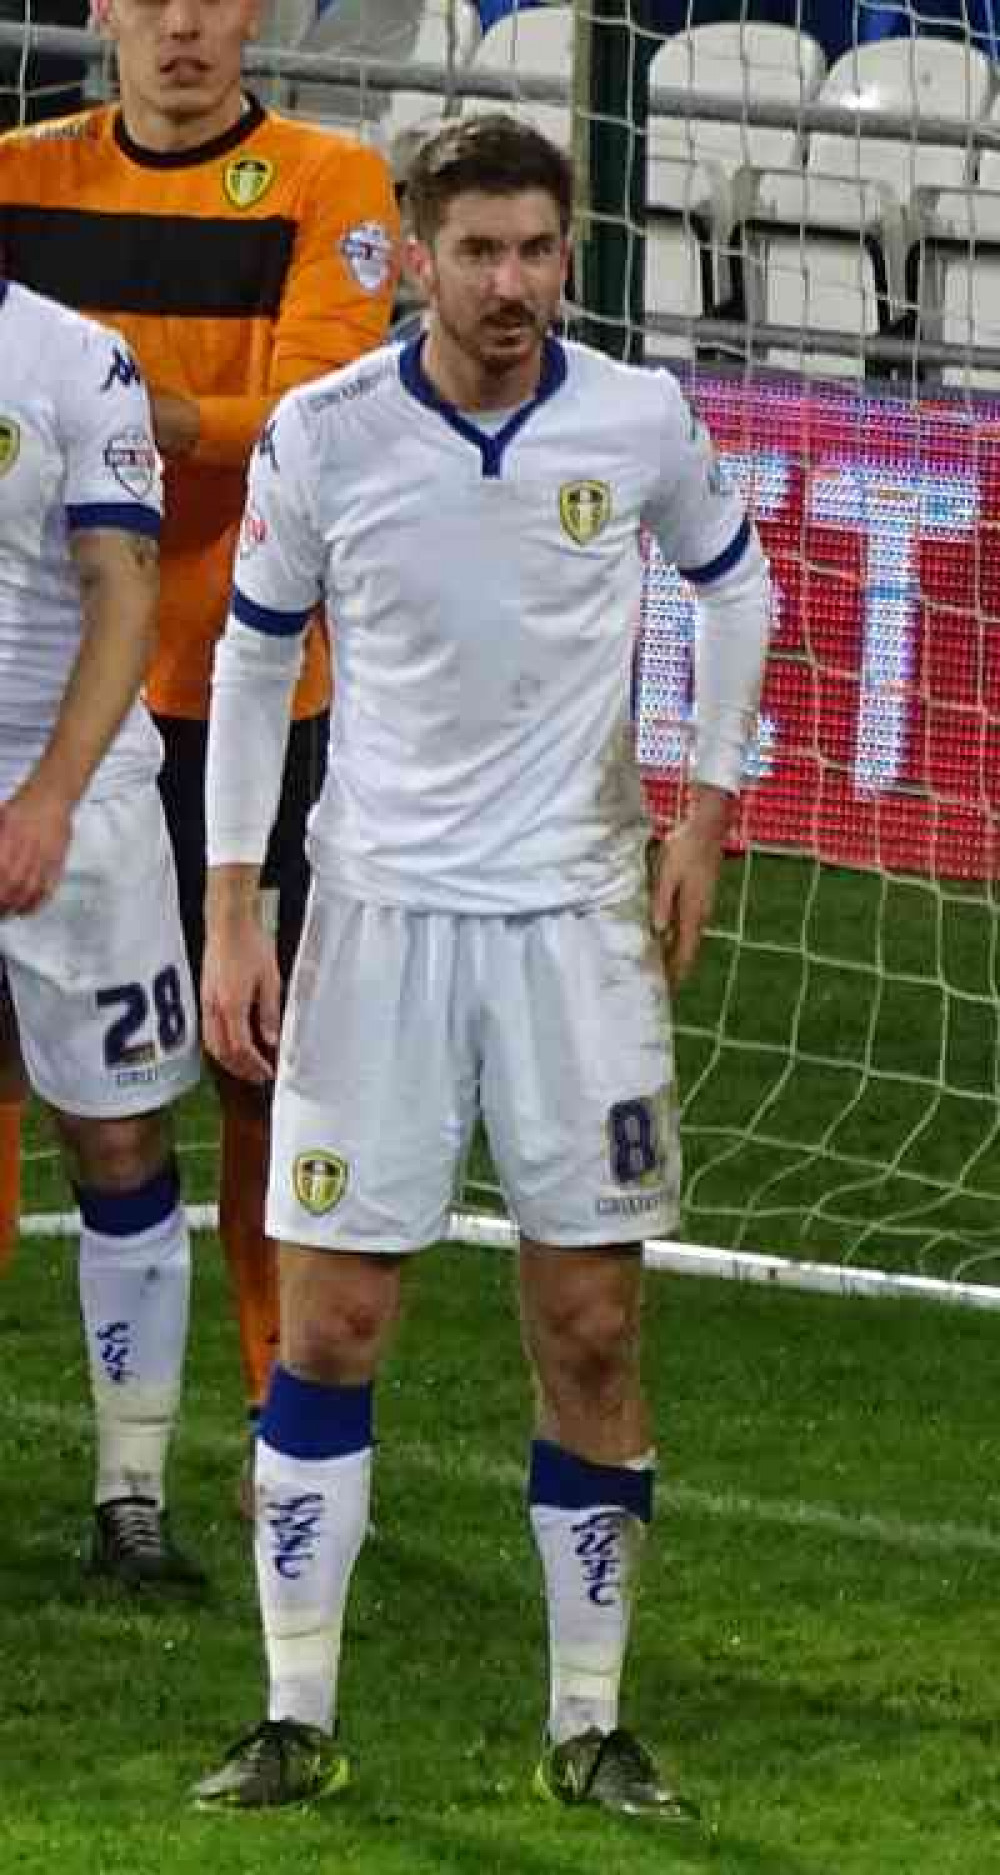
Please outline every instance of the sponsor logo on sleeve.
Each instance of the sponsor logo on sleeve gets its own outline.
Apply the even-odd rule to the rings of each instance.
[[[19,424],[12,418],[0,417],[0,476],[4,475],[12,468],[18,457],[20,450],[21,433]]]
[[[342,1157],[331,1152],[320,1150],[311,1150],[298,1155],[293,1163],[292,1180],[295,1195],[301,1205],[314,1216],[321,1216],[333,1210],[343,1197],[348,1183],[348,1164]]]
[[[309,410],[318,413],[330,408],[353,402],[366,396],[390,376],[395,376],[396,368],[394,361],[392,365],[383,365],[378,369],[366,371],[363,375],[353,377],[331,389],[305,395],[304,400]]]
[[[563,529],[578,546],[587,546],[604,529],[612,513],[611,489],[606,482],[588,479],[562,485],[559,490],[559,514]]]
[[[52,120],[23,129],[21,133],[26,141],[39,142],[62,140],[77,140],[94,136],[94,131],[88,120],[90,113],[83,116]]]
[[[102,392],[109,392],[116,384],[126,388],[142,381],[139,368],[132,354],[117,345],[113,350],[112,360],[108,368],[106,376],[100,388]]]
[[[392,265],[393,245],[389,232],[382,224],[374,221],[366,221],[348,230],[338,244],[338,250],[354,278],[364,291],[374,293],[383,288],[389,279]]]
[[[248,504],[244,514],[239,543],[239,558],[247,558],[263,545],[267,537],[267,529],[264,517],[252,504]]]
[[[131,428],[116,433],[108,439],[104,451],[104,461],[122,487],[137,500],[142,500],[149,494],[155,483],[157,471],[157,458],[154,444],[148,432],[140,428]]]
[[[225,193],[230,203],[240,211],[254,207],[264,196],[274,180],[276,166],[267,159],[254,156],[243,156],[229,162],[224,169],[223,180]]]

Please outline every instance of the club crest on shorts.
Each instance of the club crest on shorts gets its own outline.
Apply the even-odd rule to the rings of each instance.
[[[259,202],[272,183],[275,173],[274,164],[262,157],[244,156],[233,160],[226,165],[223,177],[225,192],[232,205],[238,209],[249,209]]]
[[[14,464],[19,454],[21,433],[19,424],[11,418],[0,417],[0,476],[6,473]]]
[[[313,1215],[320,1216],[332,1210],[343,1197],[348,1181],[348,1164],[341,1156],[325,1151],[315,1150],[299,1154],[293,1164],[292,1181],[295,1194],[300,1204]]]
[[[562,485],[559,490],[559,516],[564,531],[580,546],[586,546],[602,531],[611,516],[612,508],[610,486],[603,481],[586,479]]]

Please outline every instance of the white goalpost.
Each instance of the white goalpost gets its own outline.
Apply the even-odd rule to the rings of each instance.
[[[658,34],[640,0],[515,7],[485,29],[468,0],[354,0],[340,7],[278,0],[266,40],[248,59],[249,80],[281,107],[359,131],[403,159],[422,123],[505,99],[574,151],[584,185],[573,312],[588,334],[672,366],[717,439],[721,470],[744,488],[773,564],[776,608],[769,671],[737,834],[696,978],[676,1007],[686,1160],[682,1243],[649,1246],[652,1266],[835,1292],[1000,1305],[1000,984],[996,889],[1000,792],[1000,302],[1000,96],[989,57],[923,11],[904,34],[835,51],[802,32],[745,17]],[[637,740],[655,822],[666,831],[684,790],[693,603],[681,580],[649,551],[637,643]],[[35,14],[0,26],[9,117],[32,116],[49,86],[45,57],[77,58],[87,98],[106,94],[111,71],[90,35],[44,29]],[[31,1138],[25,1176],[29,1233],[71,1228],[46,1148]],[[488,1175],[461,1195],[454,1234],[501,1247],[514,1239]],[[196,1201],[213,1186],[211,1120],[183,1140],[199,1226],[215,1215]],[[619,76],[608,86],[608,44]]]

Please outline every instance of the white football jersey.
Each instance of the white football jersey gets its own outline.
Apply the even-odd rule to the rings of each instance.
[[[422,370],[421,339],[384,350],[285,396],[262,435],[251,467],[249,502],[237,561],[231,625],[270,637],[300,634],[320,595],[325,599],[336,661],[330,769],[310,826],[310,858],[341,893],[367,900],[458,912],[509,913],[621,901],[636,889],[645,827],[630,706],[643,522],[652,529],[668,557],[693,581],[718,579],[756,543],[739,498],[722,484],[709,443],[670,374],[625,367],[584,346],[548,339],[538,394],[492,430],[441,401]]]
[[[0,282],[0,799],[8,798],[37,762],[47,743],[81,643],[79,576],[69,549],[71,533],[88,527],[133,530],[157,537],[162,509],[161,475],[146,392],[126,343],[118,334],[13,283]],[[89,798],[100,798],[158,772],[161,741],[143,705],[135,705],[86,790]]]

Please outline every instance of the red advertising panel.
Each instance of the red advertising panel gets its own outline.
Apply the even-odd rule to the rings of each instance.
[[[772,649],[739,833],[742,842],[801,849],[833,862],[952,877],[989,878],[996,872],[1000,775],[1000,403],[918,403],[883,391],[698,376],[691,398],[713,433],[722,462],[747,495],[771,561],[776,594]],[[648,556],[639,651],[639,752],[657,818],[671,815],[687,746],[694,597],[652,547]]]

